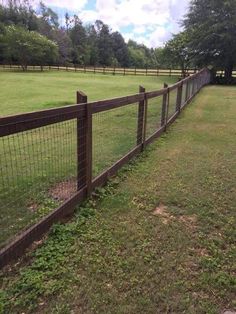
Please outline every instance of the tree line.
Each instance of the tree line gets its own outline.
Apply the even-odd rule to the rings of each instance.
[[[217,69],[224,69],[225,76],[224,80],[228,83],[234,82],[232,74],[236,61],[236,0],[191,0],[187,14],[181,22],[183,31],[175,35],[161,48],[149,48],[132,40],[127,43],[119,32],[113,32],[108,25],[99,20],[92,24],[84,24],[77,15],[71,16],[66,13],[64,26],[60,26],[57,14],[50,8],[41,2],[37,14],[31,4],[31,0],[8,0],[7,5],[0,5],[0,62],[19,62],[25,70],[29,64],[40,65],[58,63],[62,65],[80,65],[149,68],[180,68],[184,77],[187,69],[193,67],[198,68],[206,66],[211,67],[214,74]]]
[[[73,64],[78,65],[105,66],[138,67],[142,68],[147,67],[155,68],[161,66],[161,61],[158,57],[159,50],[147,47],[132,40],[126,43],[122,35],[118,32],[113,32],[108,25],[99,20],[92,24],[84,24],[77,15],[70,16],[66,13],[64,26],[59,25],[59,19],[57,14],[50,8],[41,2],[37,14],[31,4],[30,0],[8,0],[7,5],[0,5],[0,62],[19,62],[25,70],[29,64],[48,64],[57,63],[65,65]]]

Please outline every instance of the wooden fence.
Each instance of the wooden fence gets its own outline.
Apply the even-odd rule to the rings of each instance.
[[[160,69],[158,68],[154,69],[146,68],[142,69],[138,68],[130,68],[110,67],[84,66],[74,65],[66,66],[56,65],[47,66],[27,66],[27,70],[35,71],[50,70],[61,71],[76,72],[83,73],[100,74],[125,75],[148,76],[181,76],[182,74],[181,69]],[[1,65],[0,68],[7,70],[22,70],[20,65],[11,65]],[[196,73],[199,71],[196,69],[190,69],[186,70],[186,75],[191,75]]]
[[[61,158],[62,163],[62,154],[70,153],[67,158],[72,157],[63,135],[65,133],[74,153],[76,153],[76,187],[72,195],[68,195],[67,199],[56,208],[38,222],[20,234],[0,251],[0,268],[14,259],[22,255],[25,249],[35,241],[39,239],[49,230],[53,223],[60,221],[65,217],[72,214],[75,207],[88,197],[95,188],[104,185],[110,177],[116,174],[119,169],[142,151],[165,131],[175,120],[184,108],[203,87],[210,82],[210,73],[206,68],[197,73],[180,81],[172,86],[165,85],[161,90],[146,92],[144,87],[140,87],[138,94],[107,100],[88,102],[87,96],[80,91],[77,92],[77,104],[61,108],[51,109],[41,111],[10,116],[0,118],[0,139],[7,142],[7,146],[3,146],[3,150],[8,148],[8,151],[3,152],[3,156],[7,156],[5,160],[6,164],[0,164],[0,169],[7,177],[9,168],[14,179],[17,175],[19,180],[26,175],[21,163],[24,163],[30,173],[32,164],[37,166],[35,179],[32,175],[26,186],[31,194],[29,181],[34,185],[41,174],[40,165],[47,163],[49,159],[53,157],[52,163]],[[101,131],[96,128],[95,121],[99,115],[114,112],[119,109],[119,113],[112,115],[113,119],[119,119],[119,125],[124,119],[128,119],[127,128],[133,126],[132,143],[125,147],[122,153],[116,160],[111,159],[112,164],[102,163],[103,167],[99,169],[99,173],[94,172],[94,137]],[[114,143],[120,139],[122,126],[115,130],[108,128],[106,123],[111,117],[99,116],[100,125],[104,125],[105,132],[114,136],[113,142],[107,144],[108,151]],[[46,155],[45,150],[40,151],[40,145],[45,142],[44,150],[52,141],[50,156]],[[121,142],[117,142],[118,146],[124,144],[129,130],[124,129],[126,133]],[[72,121],[74,126],[66,129],[61,126]],[[51,128],[59,128],[56,141],[55,133]],[[103,132],[100,141],[107,141],[106,136]],[[51,171],[51,176],[58,174],[57,168],[55,172]],[[45,171],[42,171],[42,178],[45,182]],[[104,154],[100,153],[102,159],[110,154]],[[18,154],[22,145],[24,153]],[[76,132],[71,142],[72,132]],[[102,143],[97,143],[100,148],[102,148]],[[34,161],[32,151],[36,154]],[[30,149],[33,144],[37,148]],[[63,149],[58,153],[57,149],[61,149],[58,145]],[[32,132],[37,132],[35,138]],[[5,181],[10,183],[10,178]],[[2,186],[7,186],[3,181]],[[17,145],[13,144],[17,139]],[[16,184],[20,185],[17,179]]]

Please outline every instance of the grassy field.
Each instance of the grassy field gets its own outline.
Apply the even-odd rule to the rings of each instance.
[[[236,195],[235,191],[236,169],[235,157],[236,153],[235,141],[236,89],[232,87],[216,87],[212,86],[204,89],[164,136],[150,147],[142,156],[122,170],[118,177],[114,178],[105,189],[98,190],[94,197],[78,210],[75,217],[70,223],[55,226],[50,234],[35,252],[29,253],[24,260],[4,270],[1,276],[2,289],[1,296],[3,313],[156,313],[220,314],[225,310],[236,310],[236,296],[235,264],[236,256],[235,229],[236,221],[235,217]]]
[[[77,119],[72,120],[0,139],[0,226],[1,230],[0,247],[17,233],[44,216],[61,202],[68,198],[62,195],[64,190],[69,190],[70,194],[76,192],[77,158]],[[174,83],[175,79],[171,78],[130,77],[94,75],[62,72],[48,72],[42,73],[0,72],[1,85],[0,90],[0,109],[1,115],[48,108],[68,104],[75,102],[75,91],[79,89],[88,94],[90,100],[95,100],[127,95],[137,93],[139,84],[144,85],[149,90],[155,90],[161,88],[166,80],[170,83]],[[93,128],[93,175],[96,176],[119,159],[136,145],[137,117],[137,104],[94,115]],[[149,105],[148,126],[147,135],[151,135],[157,128],[160,123],[162,97],[150,101]],[[51,197],[55,194],[54,190],[58,191],[56,197]]]
[[[78,89],[87,94],[89,101],[113,98],[137,93],[140,85],[142,85],[148,90],[156,90],[162,88],[164,82],[171,84],[177,81],[177,77],[149,77],[117,76],[93,74],[84,74],[65,72],[43,72],[45,73],[33,72],[26,73],[18,72],[7,72],[0,71],[0,116],[56,107],[75,103],[75,94]]]

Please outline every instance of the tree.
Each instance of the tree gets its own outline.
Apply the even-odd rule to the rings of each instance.
[[[170,67],[177,66],[181,67],[182,75],[185,76],[187,70],[191,64],[192,61],[195,56],[195,54],[189,45],[189,38],[188,34],[186,31],[182,32],[181,32],[173,37],[172,39],[167,42],[164,48],[163,53],[164,64],[169,64]]]
[[[72,52],[72,62],[75,64],[85,64],[87,49],[86,51],[87,45],[87,40],[86,31],[82,24],[81,20],[79,19],[77,15],[74,15],[74,17],[72,21],[73,23],[73,27],[67,32],[69,32],[69,36],[71,40],[73,49]]]
[[[212,65],[216,67],[222,67],[224,68],[226,80],[230,81],[232,77],[232,72],[236,62],[236,0],[192,0],[190,6],[189,12],[183,22],[186,32],[188,32],[190,40],[190,46],[196,54],[195,59],[197,63],[202,66]]]
[[[112,41],[110,31],[108,25],[105,24],[101,21],[96,21],[95,23],[97,30],[98,56],[99,64],[104,65],[102,66],[107,66],[111,65],[112,60],[114,56],[113,53],[112,45]]]
[[[32,31],[28,31],[23,28],[14,26],[8,26],[3,36],[3,41],[5,44],[4,55],[9,59],[19,62],[22,67],[23,71],[27,71],[27,66],[31,64],[36,64],[41,65],[53,62],[55,61],[58,55],[58,48],[56,44],[45,37],[36,32]]]
[[[115,65],[116,61],[114,60],[117,60],[118,64],[119,65],[123,67],[127,67],[129,63],[129,60],[128,49],[123,37],[122,36],[119,32],[113,32],[111,35],[112,45],[114,57],[112,64]]]

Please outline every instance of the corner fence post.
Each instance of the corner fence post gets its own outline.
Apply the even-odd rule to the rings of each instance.
[[[77,104],[82,104],[82,103],[86,105],[85,115],[83,119],[77,119],[77,189],[79,190],[87,185],[87,193],[88,197],[91,193],[92,173],[92,115],[91,106],[87,102],[87,95],[80,91],[77,91],[76,95],[77,97]]]
[[[165,123],[166,125],[166,115],[168,114],[167,110],[168,94],[168,90],[167,91],[163,96],[162,109],[161,120],[161,124],[162,128],[164,125],[165,127],[165,131],[166,129]],[[164,83],[164,88],[168,89],[167,88],[168,88],[168,84]]]
[[[145,104],[144,100],[143,100],[139,102],[138,111],[138,115],[137,132],[137,146],[143,143],[143,138],[144,124],[144,120]],[[141,86],[139,86],[139,93],[145,93],[145,88]],[[143,151],[143,147],[142,145],[142,149]]]

